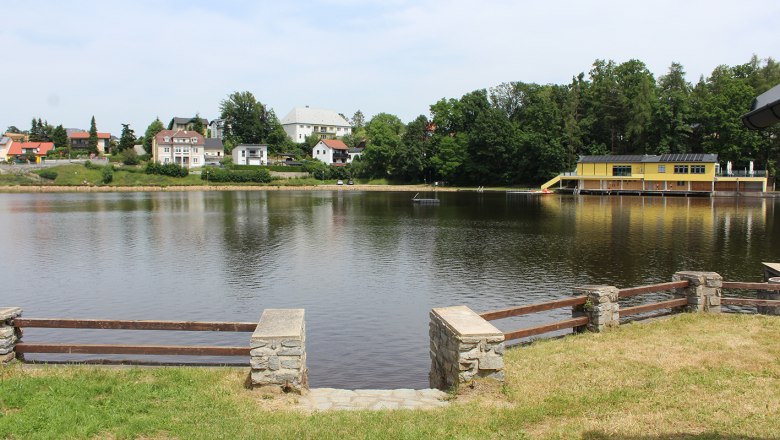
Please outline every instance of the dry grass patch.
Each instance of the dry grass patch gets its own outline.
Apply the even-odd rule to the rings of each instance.
[[[680,315],[667,320],[632,324],[608,333],[579,335],[555,341],[543,341],[507,352],[507,387],[516,411],[528,418],[524,426],[529,434],[540,437],[577,437],[586,435],[613,437],[687,435],[747,435],[762,438],[780,437],[780,427],[775,418],[780,412],[780,383],[776,380],[780,374],[780,344],[776,336],[780,330],[780,319],[754,315]]]

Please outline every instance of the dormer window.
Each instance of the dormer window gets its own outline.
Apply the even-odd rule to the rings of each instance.
[[[191,140],[193,144],[196,143],[197,143],[198,139],[195,137],[194,136]]]
[[[164,142],[168,143],[169,141],[170,143],[170,137],[166,137],[168,136],[164,137]]]

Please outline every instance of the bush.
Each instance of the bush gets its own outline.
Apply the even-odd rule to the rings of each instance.
[[[86,160],[84,163],[84,167],[88,169],[96,169],[100,168],[100,166],[92,163],[90,160]]]
[[[58,174],[56,171],[49,169],[44,169],[38,173],[40,177],[50,180],[54,180],[57,178]]]
[[[189,170],[177,164],[172,163],[166,164],[162,164],[155,162],[149,162],[147,165],[145,170],[146,174],[152,174],[163,175],[173,177],[185,177],[189,175]]]
[[[128,165],[139,165],[140,161],[138,154],[132,149],[127,149],[120,154],[120,157],[123,164]]]
[[[102,180],[104,184],[107,184],[112,182],[113,178],[113,169],[111,166],[107,166],[102,169]]]
[[[272,179],[269,171],[261,168],[250,170],[235,170],[211,169],[202,171],[200,179],[212,182],[241,182],[266,183],[270,182]]]

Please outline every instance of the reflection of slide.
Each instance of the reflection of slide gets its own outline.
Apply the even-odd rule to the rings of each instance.
[[[542,185],[539,189],[545,190],[549,188],[557,183],[561,180],[561,175],[558,175]]]

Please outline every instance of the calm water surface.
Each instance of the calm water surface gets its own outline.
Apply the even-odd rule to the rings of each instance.
[[[465,304],[479,311],[563,297],[576,285],[599,283],[625,287],[670,280],[676,270],[713,270],[732,280],[761,280],[761,261],[780,261],[780,228],[774,226],[779,202],[772,199],[602,197],[442,193],[440,206],[413,206],[408,193],[286,191],[80,194],[0,194],[0,306],[23,306],[25,316],[131,319],[257,321],[264,308],[306,308],[308,356],[311,386],[362,388],[427,387],[428,357],[427,314],[432,307]],[[247,345],[249,334],[28,329],[24,339],[31,341]],[[531,317],[496,322],[505,331],[569,315],[565,309]]]

